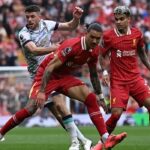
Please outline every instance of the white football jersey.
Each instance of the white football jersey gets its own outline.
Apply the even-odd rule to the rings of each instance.
[[[32,79],[33,79],[39,65],[43,60],[46,56],[47,55],[41,56],[34,56],[28,49],[23,46],[30,41],[33,41],[37,47],[50,47],[51,41],[51,37],[55,29],[56,30],[58,28],[58,24],[54,21],[47,20],[43,20],[41,19],[40,23],[39,21],[39,26],[38,30],[33,30],[26,28],[28,27],[23,27],[21,31],[19,32],[18,36],[20,43],[22,47],[22,50],[27,62],[28,66],[28,70],[30,74]]]

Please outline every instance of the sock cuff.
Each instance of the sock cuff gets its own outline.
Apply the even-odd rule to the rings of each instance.
[[[69,115],[68,115],[62,118],[64,124],[69,124],[67,123],[73,122],[73,118],[71,114]]]
[[[85,103],[84,101],[85,105],[87,105],[91,103],[91,100],[93,100],[92,103],[94,102],[94,98],[96,101],[96,96],[93,92],[89,94],[86,98]]]

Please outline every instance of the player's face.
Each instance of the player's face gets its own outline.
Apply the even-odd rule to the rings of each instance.
[[[99,32],[95,30],[91,30],[87,33],[86,38],[86,44],[89,49],[92,49],[96,47],[99,43],[102,35],[102,32]]]
[[[114,15],[115,19],[115,22],[116,26],[119,31],[126,30],[128,28],[129,24],[129,17],[125,16],[127,15],[121,14],[116,14]]]
[[[40,14],[37,12],[26,12],[25,14],[26,16],[28,29],[29,28],[31,29],[34,30],[38,27],[40,19]]]

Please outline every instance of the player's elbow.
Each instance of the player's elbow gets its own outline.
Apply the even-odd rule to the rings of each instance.
[[[69,23],[68,24],[68,31],[72,31],[76,29],[78,25],[77,24]]]

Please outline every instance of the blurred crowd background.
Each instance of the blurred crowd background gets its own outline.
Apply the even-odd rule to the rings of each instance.
[[[104,31],[110,29],[114,26],[113,13],[113,8],[119,5],[127,5],[131,9],[132,17],[131,25],[136,26],[142,30],[145,42],[146,52],[150,59],[150,0],[0,0],[0,67],[13,66],[26,66],[25,60],[22,54],[21,48],[17,38],[17,35],[21,28],[26,25],[26,21],[24,15],[24,11],[25,7],[31,4],[35,4],[40,5],[43,19],[47,19],[54,20],[60,22],[68,21],[72,19],[72,13],[75,6],[79,6],[84,9],[84,13],[81,19],[81,23],[79,27],[75,31],[71,32],[65,31],[57,32],[53,35],[52,42],[58,42],[64,39],[76,36],[81,36],[85,30],[85,25],[90,23],[96,21],[101,23]],[[30,80],[28,83],[25,76],[21,76],[17,77],[12,75],[4,76],[0,72],[0,116],[14,114],[18,110],[25,105],[28,98],[28,94],[30,87]],[[89,74],[87,66],[84,66],[78,73],[77,71],[77,76],[81,78],[91,87],[91,84],[89,80]],[[71,102],[71,111],[76,114],[81,113],[86,113],[86,110],[82,104],[78,102]],[[137,103],[131,98],[130,99],[127,111],[130,114],[137,112],[143,112],[143,109],[139,108]],[[139,60],[139,65],[141,70],[141,74],[150,86],[150,73],[143,65]],[[109,88],[104,86],[103,87],[103,91],[106,99],[109,104]],[[107,58],[103,63],[109,71],[109,59]],[[101,77],[101,71],[100,73],[100,79]]]

